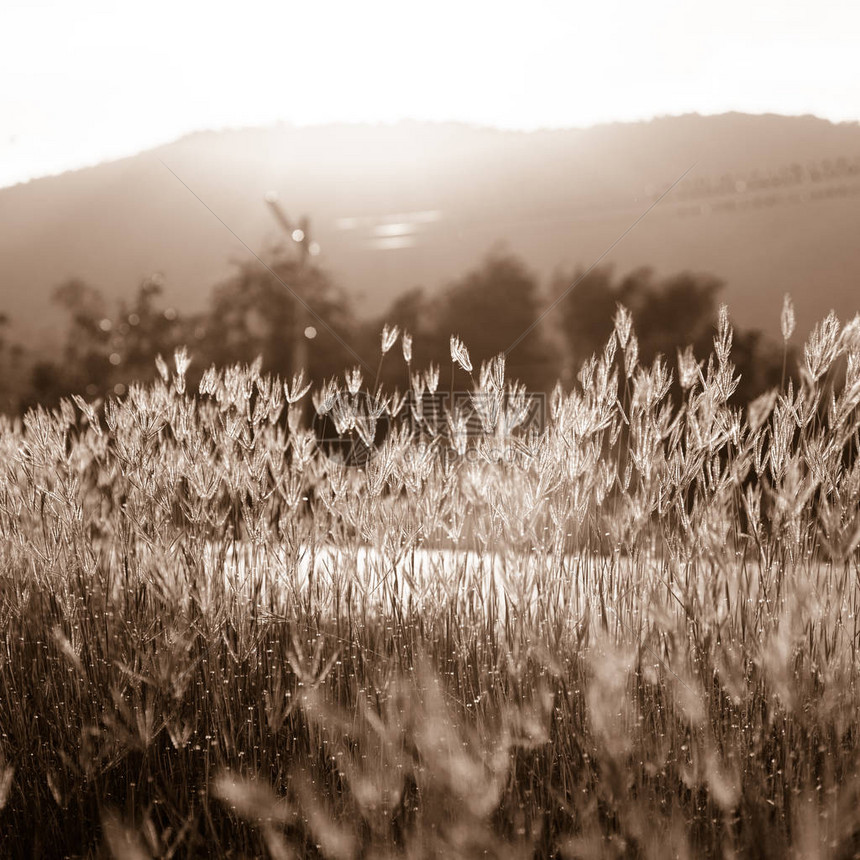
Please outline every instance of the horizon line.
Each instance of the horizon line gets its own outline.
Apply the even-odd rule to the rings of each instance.
[[[739,110],[727,110],[715,113],[702,113],[695,111],[671,114],[656,114],[636,119],[604,120],[585,125],[540,125],[524,126],[502,125],[452,118],[443,120],[402,117],[392,120],[330,120],[306,122],[284,119],[253,125],[226,125],[219,127],[199,128],[115,157],[102,158],[59,170],[40,173],[6,185],[0,185],[0,191],[17,188],[47,179],[55,178],[134,158],[201,136],[271,130],[282,127],[304,130],[340,127],[349,128],[393,128],[405,125],[432,126],[457,126],[478,131],[487,131],[511,134],[540,134],[574,132],[585,132],[605,127],[642,125],[654,122],[689,118],[712,119],[735,115],[753,118],[811,119],[833,125],[860,125],[860,119],[835,120],[813,113],[789,114],[772,111],[755,112]]]

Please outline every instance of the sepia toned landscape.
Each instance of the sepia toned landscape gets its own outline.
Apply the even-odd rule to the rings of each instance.
[[[696,8],[675,3],[517,4],[264,3],[228,10],[190,2],[122,8],[96,0],[5,9],[0,33],[0,857],[129,860],[184,858],[464,858],[860,858],[860,139],[860,66],[851,44],[860,13],[841,1]]]

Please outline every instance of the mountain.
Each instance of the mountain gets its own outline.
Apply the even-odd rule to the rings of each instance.
[[[14,331],[34,342],[49,339],[60,318],[49,300],[53,287],[72,276],[83,278],[109,297],[130,296],[142,278],[158,270],[165,275],[165,299],[180,310],[204,308],[211,287],[230,273],[232,261],[263,252],[282,237],[263,200],[274,189],[291,217],[310,215],[321,263],[352,296],[359,316],[380,312],[399,291],[419,284],[436,290],[477,263],[495,243],[503,242],[547,282],[554,271],[589,266],[601,257],[619,272],[650,265],[659,276],[689,269],[715,274],[727,282],[724,297],[738,323],[776,333],[782,293],[793,294],[801,333],[832,307],[842,318],[860,310],[860,126],[805,117],[727,114],[707,117],[693,115],[584,129],[520,132],[447,124],[288,126],[198,133],[132,157],[0,190],[0,309],[11,318]],[[673,183],[672,191],[641,217]]]

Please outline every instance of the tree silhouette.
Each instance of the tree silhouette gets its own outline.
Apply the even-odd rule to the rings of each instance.
[[[207,360],[221,366],[234,362],[251,362],[262,354],[264,370],[286,376],[293,374],[293,339],[297,336],[307,338],[308,371],[314,380],[337,374],[348,364],[355,364],[355,359],[343,345],[352,335],[348,303],[342,293],[321,269],[311,266],[303,267],[300,262],[284,255],[273,260],[268,268],[255,261],[240,264],[232,278],[214,288],[207,317],[204,350]],[[298,314],[294,293],[302,297],[312,311],[302,309]],[[298,321],[306,325],[307,332],[296,332]],[[324,321],[336,334],[332,334],[320,320]]]
[[[20,406],[20,400],[25,393],[26,385],[24,374],[24,361],[25,355],[23,347],[19,344],[10,342],[7,333],[10,321],[6,313],[0,313],[0,413],[15,414]]]
[[[448,336],[458,335],[468,348],[474,367],[503,351],[510,350],[507,357],[507,373],[510,378],[516,378],[531,390],[549,390],[557,377],[557,364],[538,321],[542,304],[538,292],[537,281],[520,260],[511,254],[495,251],[487,256],[482,265],[451,285],[438,304],[435,329],[440,340],[444,339],[445,358],[449,358],[447,352]]]
[[[65,310],[70,320],[60,361],[39,360],[32,369],[29,403],[54,404],[61,397],[75,392],[93,397],[109,393],[122,394],[130,382],[151,380],[156,373],[154,359],[160,353],[168,360],[179,345],[194,346],[194,331],[199,325],[197,318],[180,316],[173,308],[162,309],[158,301],[163,289],[161,275],[154,275],[141,283],[130,306],[121,300],[112,313],[100,291],[78,279],[69,279],[54,290],[53,300]]]
[[[620,300],[626,298],[631,310],[638,339],[641,358],[649,364],[659,353],[672,360],[677,350],[691,344],[696,354],[702,357],[710,352],[718,309],[717,296],[724,284],[713,276],[688,273],[681,273],[654,285],[649,279],[641,288],[625,293],[622,285]]]
[[[602,349],[613,329],[617,305],[621,304],[631,311],[640,361],[648,365],[660,354],[673,366],[678,350],[690,345],[700,359],[711,353],[718,312],[718,295],[724,284],[712,275],[685,272],[656,281],[650,268],[638,268],[616,282],[609,266],[584,273],[578,272],[571,276],[557,275],[551,289],[555,296],[565,295],[560,304],[560,330],[567,350],[566,381],[570,382],[586,359]],[[735,402],[746,403],[780,380],[781,352],[766,341],[760,332],[735,332],[733,360],[742,378],[734,397]]]
[[[613,330],[613,318],[620,295],[612,283],[612,270],[608,268],[596,268],[586,273],[579,270],[567,275],[559,271],[552,280],[551,293],[556,298],[563,296],[555,312],[558,325],[568,354],[564,369],[565,382],[569,384],[575,376],[576,371],[591,355],[600,350]]]
[[[157,275],[142,281],[130,306],[120,301],[118,313],[113,321],[111,344],[113,349],[120,359],[115,375],[125,379],[146,380],[153,378],[155,373],[154,358],[160,354],[168,361],[178,346],[187,346],[193,356],[192,370],[188,377],[192,379],[201,372],[200,361],[197,355],[205,330],[204,320],[200,316],[180,315],[172,308],[163,308],[160,299],[163,293],[163,279]]]
[[[107,389],[111,370],[109,344],[109,323],[106,303],[100,291],[78,278],[71,278],[56,287],[51,300],[67,313],[69,321],[65,342],[62,349],[62,361],[42,360],[35,363],[31,375],[31,393],[24,405],[30,405],[34,402],[52,406],[61,396],[73,393],[101,394]]]

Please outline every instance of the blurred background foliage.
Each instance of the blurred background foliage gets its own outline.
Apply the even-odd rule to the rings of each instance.
[[[316,384],[362,362],[385,387],[408,388],[408,368],[400,356],[390,356],[378,367],[382,324],[397,325],[413,334],[412,368],[422,368],[433,362],[446,369],[450,363],[449,336],[456,333],[467,346],[474,366],[506,350],[508,376],[522,381],[530,391],[550,391],[558,379],[570,387],[583,363],[607,342],[619,303],[631,310],[641,361],[649,363],[661,353],[675,369],[677,351],[690,345],[699,359],[710,354],[723,284],[711,275],[686,272],[660,279],[647,267],[618,276],[611,267],[559,272],[544,286],[517,256],[500,247],[493,250],[471,270],[433,297],[420,285],[399,293],[383,315],[369,320],[358,315],[348,295],[318,266],[306,264],[282,248],[271,251],[264,263],[254,260],[237,264],[231,277],[213,287],[205,313],[181,314],[163,302],[164,278],[156,274],[141,282],[131,302],[121,301],[111,308],[98,290],[76,278],[57,286],[52,299],[64,310],[67,321],[65,337],[53,358],[31,355],[24,346],[6,342],[6,317],[0,314],[0,410],[13,415],[37,404],[52,406],[73,392],[93,398],[124,394],[131,382],[153,379],[157,354],[169,357],[177,347],[186,344],[193,360],[189,379],[195,383],[206,368],[262,358],[264,371],[290,377],[299,355]],[[784,345],[770,342],[757,330],[736,330],[732,357],[742,377],[734,402],[746,403],[781,381]],[[295,350],[295,338],[305,339],[301,349]]]

